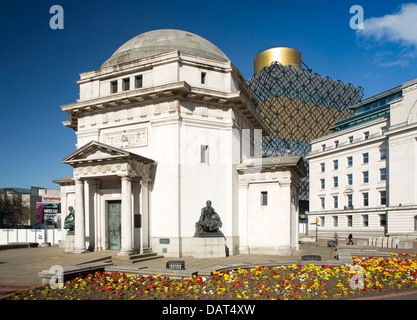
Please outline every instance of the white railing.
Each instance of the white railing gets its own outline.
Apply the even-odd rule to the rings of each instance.
[[[45,229],[0,229],[0,245],[8,244],[13,243],[34,243],[36,242],[40,244],[45,242]],[[47,242],[53,244],[59,244],[59,240],[61,240],[61,229],[47,229]]]

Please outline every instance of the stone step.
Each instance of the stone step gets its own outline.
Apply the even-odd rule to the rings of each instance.
[[[90,260],[87,262],[83,262],[75,265],[82,265],[90,263],[94,263],[101,262],[105,263],[112,262],[112,256],[110,255],[108,256],[106,256]]]
[[[142,253],[140,254],[135,254],[127,256],[123,256],[115,255],[112,256],[112,262],[117,263],[127,263],[131,264],[144,261],[155,259],[163,258],[163,256],[156,255],[158,254],[156,253]]]

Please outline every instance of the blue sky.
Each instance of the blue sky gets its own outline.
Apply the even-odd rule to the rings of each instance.
[[[72,174],[71,167],[60,162],[62,158],[75,150],[76,137],[74,131],[63,126],[60,122],[67,120],[67,114],[61,111],[60,106],[74,102],[78,97],[78,88],[76,82],[80,73],[97,69],[121,45],[138,34],[157,29],[169,28],[185,30],[200,35],[218,46],[241,72],[246,80],[253,74],[253,59],[259,53],[269,48],[283,46],[295,48],[302,53],[304,62],[318,74],[364,87],[365,98],[417,77],[417,4],[407,1],[364,1],[357,0],[319,1],[204,1],[136,1],[132,0],[102,1],[61,0],[47,1],[22,0],[3,3],[0,15],[2,47],[0,51],[1,76],[0,81],[1,102],[0,117],[1,150],[0,163],[0,187],[24,187],[37,186],[51,188],[59,188],[52,180]],[[61,5],[64,11],[64,29],[51,30],[49,23],[52,16],[49,12],[52,5]],[[352,5],[361,5],[364,13],[364,29],[354,30],[350,27],[350,20],[354,15],[349,12]]]

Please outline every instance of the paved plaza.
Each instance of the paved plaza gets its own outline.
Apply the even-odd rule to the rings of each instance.
[[[63,248],[55,247],[50,247],[25,248],[4,250],[0,251],[0,283],[22,283],[41,284],[41,280],[38,273],[55,265],[65,266],[83,264],[116,254],[119,252],[110,250],[80,254],[65,253]],[[307,254],[320,255],[323,261],[328,260],[334,260],[335,250],[326,246],[305,245],[301,245],[301,250],[292,256],[262,255],[236,255],[223,258],[201,259],[191,257],[171,258],[165,257],[158,259],[144,261],[133,264],[125,265],[117,263],[122,267],[126,267],[131,266],[144,269],[148,268],[165,270],[167,261],[181,260],[185,262],[186,269],[194,270],[216,268],[220,266],[224,266],[240,264],[262,264],[274,262],[291,263],[301,261],[301,256]]]

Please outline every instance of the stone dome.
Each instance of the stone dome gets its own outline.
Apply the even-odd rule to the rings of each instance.
[[[102,65],[102,68],[116,65],[159,54],[177,50],[183,53],[224,62],[230,61],[228,57],[216,46],[209,41],[195,34],[181,30],[167,29],[161,29],[148,32],[139,35],[128,41],[116,50],[114,54]]]

